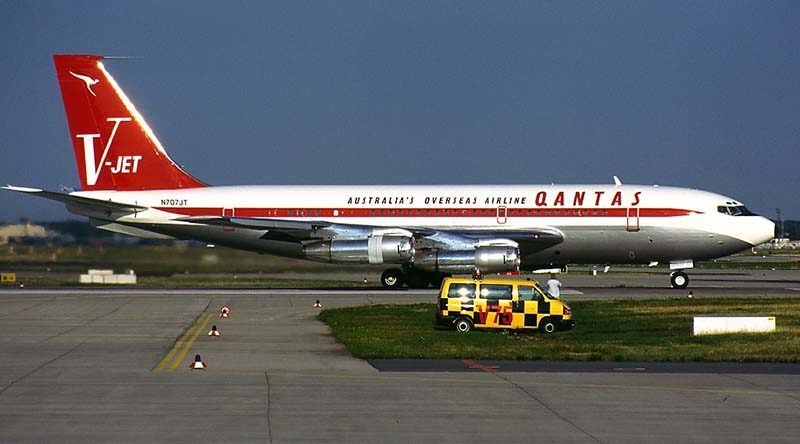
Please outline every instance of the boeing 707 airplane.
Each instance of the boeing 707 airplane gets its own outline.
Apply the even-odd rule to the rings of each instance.
[[[62,192],[8,185],[6,189],[64,202],[71,213],[87,217],[99,229],[148,238],[196,240],[255,252],[338,264],[385,264],[381,283],[386,287],[438,285],[446,275],[477,272],[490,273],[560,267],[570,264],[670,264],[671,286],[684,289],[690,282],[685,271],[697,262],[729,255],[774,238],[774,223],[749,211],[741,201],[714,193],[684,188],[616,184],[612,185],[322,186],[210,186],[187,173],[170,158],[157,136],[103,64],[103,55],[54,55],[56,72],[63,99],[81,184],[80,191]]]

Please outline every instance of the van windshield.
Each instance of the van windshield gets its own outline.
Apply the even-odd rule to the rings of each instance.
[[[541,290],[538,288],[534,288],[534,292],[535,291],[537,295],[536,299],[540,301],[543,301],[547,299],[560,299],[556,297],[552,295],[551,295],[547,289],[543,289]]]

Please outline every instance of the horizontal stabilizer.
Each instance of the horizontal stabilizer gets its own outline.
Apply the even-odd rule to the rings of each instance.
[[[78,204],[105,211],[128,212],[132,213],[146,210],[148,207],[106,200],[84,197],[66,193],[50,191],[39,189],[7,185],[0,188],[11,191],[24,193],[69,204]]]

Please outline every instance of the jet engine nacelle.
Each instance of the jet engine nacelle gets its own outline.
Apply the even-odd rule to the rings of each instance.
[[[448,250],[428,251],[416,256],[414,260],[414,267],[423,270],[444,273],[472,273],[476,267],[483,273],[488,273],[516,271],[521,263],[519,249],[514,247],[488,246],[469,250]]]
[[[309,244],[304,247],[304,254],[307,259],[323,262],[340,263],[348,263],[375,264],[390,263],[399,264],[412,262],[415,251],[413,238],[401,236],[387,236],[377,235],[367,239],[347,240],[334,240]]]

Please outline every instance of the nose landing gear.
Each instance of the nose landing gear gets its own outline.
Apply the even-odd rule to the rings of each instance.
[[[684,272],[680,270],[670,273],[670,280],[672,288],[677,289],[683,289],[687,288],[689,283],[689,279],[688,275]]]

